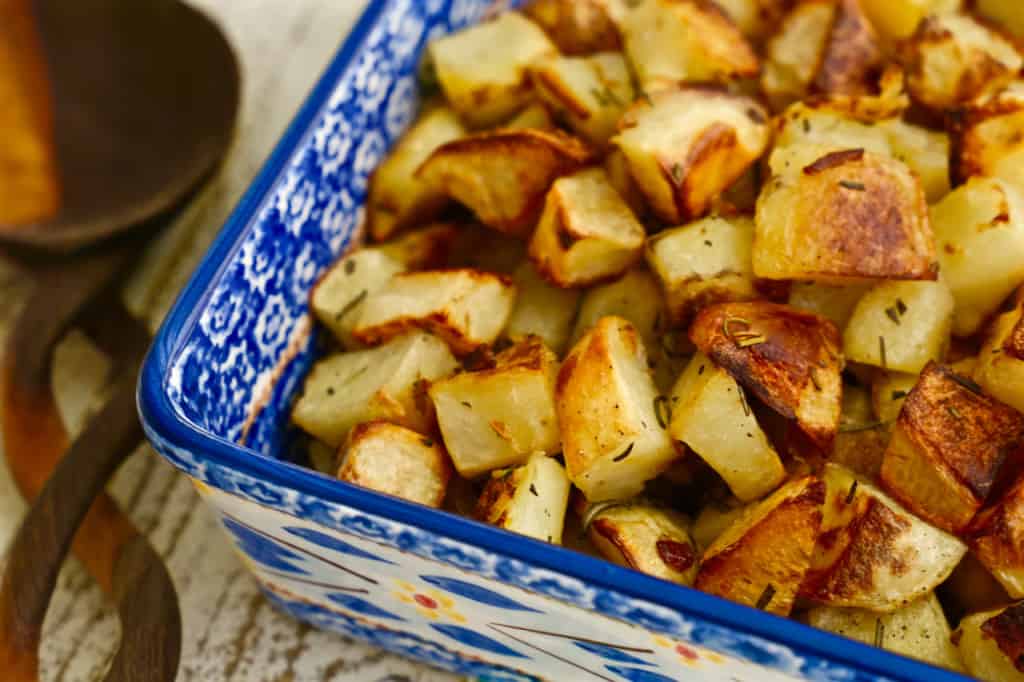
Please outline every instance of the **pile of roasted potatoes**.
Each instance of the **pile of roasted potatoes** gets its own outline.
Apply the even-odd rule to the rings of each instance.
[[[600,556],[654,576],[988,680],[1024,680],[1024,558],[1024,4],[1019,0],[539,0],[428,45],[421,72],[423,112],[372,176],[365,208],[366,245],[343,256],[315,285],[309,307],[330,339],[294,404],[293,422],[309,436],[309,462],[341,480]]]

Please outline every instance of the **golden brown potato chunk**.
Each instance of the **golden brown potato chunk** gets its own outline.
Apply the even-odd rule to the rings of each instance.
[[[910,36],[925,17],[929,15],[955,11],[961,7],[962,0],[860,0],[865,12],[872,23],[884,38],[890,42]]]
[[[529,257],[541,275],[554,284],[564,288],[581,287],[619,276],[641,259],[646,235],[644,229],[629,207],[610,183],[604,169],[595,167],[558,179],[548,192],[544,209],[529,246]]]
[[[752,99],[711,89],[691,87],[657,92],[635,103],[620,120],[620,133],[612,140],[625,154],[632,176],[655,214],[666,223],[677,225],[702,215],[716,196],[735,182],[763,153],[768,143],[770,134],[765,110]]]
[[[784,17],[777,31],[766,44],[766,58],[761,76],[761,87],[776,109],[780,109],[794,101],[807,95],[822,63],[826,47],[830,41],[830,34],[834,24],[837,6],[833,0],[809,0],[799,3]]]
[[[973,376],[985,390],[997,399],[1010,405],[1024,413],[1024,321],[1024,292],[1018,291],[1012,302],[1013,308],[996,318],[978,355],[978,363]]]
[[[534,452],[553,454],[559,451],[560,443],[554,392],[558,363],[557,357],[536,337],[529,337],[496,355],[493,367],[477,371],[465,372],[432,383],[428,392],[437,412],[438,422],[445,444],[459,473],[466,477],[472,477],[496,468],[522,463]]]
[[[754,506],[724,531],[704,553],[695,584],[697,589],[743,604],[756,607],[778,615],[788,615],[810,562],[822,519],[821,507],[825,497],[825,485],[818,477],[809,476],[791,481],[762,502]]]
[[[571,486],[563,466],[556,460],[539,452],[534,454],[522,465],[507,469],[494,471],[478,499],[474,514],[479,519],[490,524],[543,541],[561,545],[564,524]]]
[[[777,172],[758,198],[753,256],[754,274],[767,279],[792,279],[839,283],[874,278],[899,279],[935,279],[937,268],[926,199],[919,180],[900,161],[858,148],[817,154],[812,146],[793,154],[791,161],[772,159],[772,165],[790,163],[792,167]]]
[[[543,205],[545,195],[553,180],[578,169],[591,159],[591,152],[582,141],[558,131],[521,129],[479,133],[446,144],[434,151],[417,172],[417,176],[429,185],[440,189],[473,210],[481,222],[499,231],[516,236],[527,237],[533,228]]]
[[[994,31],[966,14],[949,13],[924,19],[909,40],[901,46],[900,57],[908,76],[907,83],[912,95],[925,106],[941,111],[966,103],[988,92],[994,92],[1009,83],[1021,69],[1022,59],[1013,44]]]
[[[344,448],[343,461],[336,475],[340,480],[438,509],[443,501],[452,471],[446,452],[435,441],[407,428],[381,421],[358,424],[351,432]]]
[[[525,7],[525,13],[542,26],[561,51],[568,55],[584,55],[602,51],[618,50],[622,44],[618,25],[628,10],[629,0],[538,0]]]
[[[1018,477],[1017,481],[1000,497],[978,513],[965,534],[973,553],[1001,584],[1008,594],[1015,599],[1024,598],[1024,477]]]
[[[954,119],[957,144],[954,149],[954,171],[959,181],[966,181],[972,176],[981,176],[1001,179],[1011,184],[1019,191],[1024,191],[1024,135],[1019,134],[1024,127],[1024,81],[1018,80],[1002,91],[989,98],[969,104],[963,108],[958,119]]]
[[[865,480],[834,464],[827,464],[824,471],[827,492],[820,534],[811,565],[800,591],[800,596],[816,603],[841,607],[856,607],[878,612],[890,612],[926,595],[949,576],[966,552],[966,546],[956,538],[920,520]]]
[[[514,285],[509,277],[467,268],[403,273],[394,276],[386,284],[367,296],[365,305],[353,332],[356,339],[369,345],[376,345],[413,329],[425,329],[443,338],[457,355],[466,355],[480,347],[491,344],[498,338],[511,314],[516,294]]]
[[[974,381],[955,373],[946,367],[930,362],[905,400],[879,474],[883,486],[911,511],[940,528],[956,533],[964,528],[983,504],[996,481],[1000,468],[1024,438],[1024,415],[984,394]]]
[[[812,85],[815,91],[827,94],[861,95],[869,93],[882,63],[883,53],[873,27],[864,14],[859,0],[837,0],[835,13],[830,31],[820,59],[820,65]]]
[[[520,341],[532,335],[539,336],[548,347],[560,356],[566,351],[581,296],[581,291],[555,287],[541,277],[531,263],[526,261],[515,270],[512,276],[517,289],[516,304],[505,330],[504,336],[513,341]]]
[[[493,20],[435,40],[428,47],[437,77],[449,103],[467,122],[476,127],[495,125],[509,118],[527,105],[533,94],[526,69],[535,59],[557,53],[557,49],[538,25],[516,12],[504,12]]]
[[[641,492],[645,483],[660,474],[677,456],[668,434],[663,416],[659,416],[658,394],[647,364],[647,354],[638,332],[626,319],[604,316],[571,350],[560,370],[556,387],[556,405],[562,437],[563,452],[569,477],[591,502],[629,498]]]
[[[683,82],[723,82],[738,78],[757,76],[760,63],[755,52],[731,20],[713,3],[696,0],[646,0],[624,17],[622,26],[626,51],[643,89],[648,92]]]
[[[595,547],[610,561],[679,584],[692,585],[698,568],[699,554],[689,533],[689,520],[678,512],[639,500],[600,507],[591,514],[583,514],[589,522],[588,534]]]
[[[783,16],[793,3],[793,0],[715,0],[715,4],[722,9],[725,13],[746,36],[755,40],[763,39],[776,29]]]
[[[690,330],[690,336],[695,345],[767,405],[786,418],[795,419],[800,428],[825,453],[830,449],[840,419],[842,362],[838,331],[833,323],[823,318],[783,305],[764,302],[716,304],[700,311]]]
[[[1024,604],[1017,603],[1012,605],[970,615],[962,620],[952,639],[959,645],[960,653],[968,672],[979,679],[1003,682],[1024,682]]]
[[[429,185],[414,175],[417,169],[437,147],[463,135],[465,130],[453,111],[446,107],[437,107],[423,114],[402,137],[388,156],[376,169],[371,178],[366,206],[367,226],[374,240],[381,241],[402,230],[432,218],[448,203],[448,196],[438,188]]]

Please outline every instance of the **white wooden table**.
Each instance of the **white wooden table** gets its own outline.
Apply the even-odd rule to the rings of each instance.
[[[271,609],[230,548],[230,544],[188,483],[147,446],[141,446],[112,484],[113,494],[164,557],[179,593],[184,623],[183,659],[178,682],[252,682],[447,681],[457,679],[361,644],[305,627]],[[156,327],[207,246],[312,85],[369,0],[193,0],[223,25],[244,66],[243,102],[236,141],[221,172],[182,215],[127,286],[126,299]],[[42,680],[49,682],[90,682],[102,677],[119,636],[117,618],[82,568],[73,559],[67,563],[45,625],[42,653]],[[80,429],[106,379],[106,360],[73,330],[58,349],[53,372],[63,414],[71,432]],[[0,261],[0,342],[28,289],[26,279],[10,264]],[[0,548],[6,547],[25,507],[0,461]]]

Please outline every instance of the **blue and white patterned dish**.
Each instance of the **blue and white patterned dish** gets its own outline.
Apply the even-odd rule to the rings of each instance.
[[[887,679],[952,681],[966,678],[572,552],[342,483],[287,462],[289,400],[313,359],[315,335],[306,300],[314,280],[341,250],[359,236],[368,175],[417,112],[416,69],[420,52],[428,39],[478,21],[492,3],[487,0],[373,0],[235,212],[169,316],[144,367],[138,398],[146,432],[158,451],[194,480],[203,497],[220,513],[223,524],[272,601],[293,616],[444,668],[493,680],[545,679],[656,682],[668,680],[854,680]]]

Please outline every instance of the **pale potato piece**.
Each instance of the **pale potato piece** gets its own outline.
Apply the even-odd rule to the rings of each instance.
[[[505,337],[513,341],[519,341],[531,335],[539,336],[547,347],[560,355],[566,350],[576,315],[581,294],[578,290],[555,287],[542,278],[530,262],[523,262],[512,275],[518,293],[515,306],[504,332]]]
[[[860,0],[865,13],[876,28],[887,40],[892,41],[908,37],[913,33],[923,19],[928,15],[954,11],[960,8],[962,0]]]
[[[1024,14],[1021,10],[1018,0],[975,0],[974,9],[983,17],[990,20],[997,26],[1019,38],[1024,36]]]
[[[843,334],[843,350],[848,360],[885,369],[918,374],[929,361],[942,359],[948,344],[953,320],[954,300],[944,280],[933,282],[907,282],[889,281],[876,285],[860,299]]]
[[[620,132],[612,141],[625,154],[632,176],[655,214],[664,222],[675,225],[700,216],[707,210],[712,199],[736,181],[764,153],[770,136],[765,110],[753,99],[705,88],[694,87],[659,91],[633,104],[620,121]]]
[[[780,485],[787,476],[782,462],[760,427],[739,386],[729,373],[716,365],[703,353],[697,353],[673,389],[670,403],[672,416],[668,432],[674,440],[682,441],[718,473],[738,499],[746,502],[763,497]]]
[[[738,29],[720,9],[712,3],[671,0],[645,0],[624,18],[622,28],[626,52],[643,89],[648,92],[685,81],[698,82],[720,82],[758,75],[759,63],[757,55]]]
[[[971,380],[956,374],[947,367],[929,363],[904,402],[881,469],[880,480],[885,489],[911,511],[939,528],[952,532],[961,532],[985,502],[1005,461],[1024,439],[1024,414],[981,393],[980,387]]]
[[[764,302],[715,304],[702,309],[690,329],[690,337],[696,346],[769,407],[788,419],[794,419],[799,427],[822,452],[830,451],[839,423],[842,385],[840,373],[844,364],[839,352],[839,335],[834,325],[826,319],[783,305]]]
[[[762,89],[776,108],[781,108],[793,101],[806,96],[822,61],[836,15],[836,3],[831,0],[811,0],[797,4],[784,18],[778,30],[768,41],[766,47],[766,57],[761,76]]]
[[[647,365],[647,355],[638,330],[622,318],[604,317],[575,345],[562,365],[556,387],[556,405],[562,437],[563,452],[570,480],[593,502],[632,497],[642,490],[645,482],[654,478],[670,465],[677,455],[665,428],[664,417],[658,414],[658,395]]]
[[[558,421],[555,411],[555,382],[558,370],[558,357],[537,337],[528,337],[496,355],[493,368],[458,374],[432,383],[429,390],[445,445],[461,476],[472,477],[493,469],[523,463],[534,451],[554,455],[560,448]]]
[[[962,619],[953,637],[958,646],[960,654],[968,673],[979,679],[1003,682],[1024,682],[1021,645],[1024,635],[1021,631],[1021,622],[1024,617],[1020,603],[970,615]]]
[[[924,661],[950,670],[963,671],[963,666],[959,652],[950,639],[952,631],[940,604],[934,592],[890,613],[881,614],[862,609],[823,606],[810,609],[805,616],[809,625],[899,654]]]
[[[533,103],[503,126],[506,129],[533,129],[546,130],[556,128],[555,123],[547,109],[542,103]]]
[[[966,14],[948,13],[927,17],[920,23],[911,37],[900,46],[899,57],[907,73],[907,85],[912,95],[924,105],[940,111],[969,102],[986,93],[997,91],[1011,81],[1020,70],[1024,60],[1010,41]]]
[[[619,118],[634,99],[635,95],[627,64],[623,56],[616,52],[606,52],[583,57],[551,57],[535,62],[531,69],[531,76],[537,93],[544,102],[579,135],[600,148],[614,135]]]
[[[879,126],[885,134],[891,150],[891,155],[908,166],[919,178],[929,203],[937,202],[950,192],[950,170],[951,142],[948,133],[928,129],[908,123],[899,118],[893,118],[880,123]]]
[[[702,508],[691,526],[691,534],[698,547],[702,551],[706,550],[726,529],[743,516],[748,506],[737,502],[735,506],[730,506],[718,504],[709,504]]]
[[[452,107],[474,127],[493,125],[510,117],[527,105],[532,94],[526,68],[536,59],[557,53],[557,49],[538,26],[518,13],[506,11],[493,20],[435,40],[428,47],[440,85]]]
[[[560,462],[539,452],[529,457],[524,464],[511,469],[495,471],[484,488],[478,501],[475,514],[479,519],[510,531],[555,544],[561,544],[565,518],[570,492],[570,482]]]
[[[647,263],[658,276],[663,288],[670,319],[675,324],[685,324],[700,307],[715,302],[752,300],[760,297],[754,285],[751,261],[751,252],[754,230],[753,220],[745,217],[725,218],[716,216],[703,219],[685,226],[665,230],[649,239],[646,246]]]
[[[978,355],[978,364],[973,376],[985,390],[999,400],[1014,407],[1019,411],[1024,412],[1024,324],[1021,319],[1024,314],[1024,297],[1018,292],[1012,309],[996,318]]]
[[[919,180],[902,162],[858,148],[819,153],[824,150],[808,147],[800,151],[804,158],[784,162],[774,153],[771,164],[775,173],[762,192],[757,204],[753,262],[754,273],[762,278],[809,280],[837,284],[868,279],[934,279],[936,275],[935,254],[926,199]]]
[[[1018,80],[994,96],[966,106],[954,130],[957,134],[954,158],[954,167],[959,180],[965,181],[975,175],[1002,179],[1010,184],[1019,192],[1024,192],[1024,137],[1019,133],[1024,127],[1024,81]]]
[[[894,115],[886,111],[884,116],[859,116],[849,110],[834,97],[795,103],[788,107],[774,122],[775,131],[774,146],[769,165],[774,174],[795,177],[809,164],[827,153],[852,149],[860,149],[880,155],[892,155],[892,146],[887,132]]]
[[[792,480],[762,502],[752,506],[720,535],[703,554],[701,567],[694,584],[697,589],[743,604],[756,607],[778,615],[789,615],[799,587],[809,566],[822,518],[822,503],[825,498],[825,485],[818,477],[808,476]]]
[[[967,539],[972,551],[1012,598],[1017,599],[1024,598],[1024,477],[1020,477],[999,499],[991,503],[976,516],[966,534]]]
[[[755,40],[767,37],[776,27],[791,4],[791,0],[716,0],[716,3],[746,36]]]
[[[860,283],[837,286],[808,281],[809,282],[794,282],[790,290],[788,305],[823,317],[833,322],[839,330],[844,329],[861,297],[871,288],[870,284]]]
[[[915,374],[896,372],[878,372],[875,379],[872,383],[872,404],[876,418],[881,422],[886,423],[895,422],[909,393],[917,383],[919,375]]]
[[[366,488],[438,509],[444,500],[452,469],[446,453],[435,441],[407,428],[382,421],[361,423],[352,429],[343,450],[343,459],[337,474],[338,479]]]
[[[349,350],[362,346],[352,334],[363,312],[368,296],[387,285],[392,276],[405,271],[407,267],[381,249],[371,248],[361,248],[338,260],[317,282],[312,289],[310,300],[310,309],[319,321]]]
[[[448,195],[415,176],[415,172],[436,148],[465,134],[465,130],[455,113],[447,107],[438,107],[426,111],[402,137],[371,177],[366,207],[366,218],[369,231],[374,240],[381,241],[402,230],[432,218],[448,204]]]
[[[835,464],[827,464],[823,474],[827,487],[820,538],[809,570],[799,593],[801,597],[815,603],[840,607],[854,607],[882,613],[894,611],[929,593],[949,576],[966,552],[966,547],[961,541],[915,517],[866,480]]]
[[[540,274],[555,285],[565,288],[585,286],[621,275],[642,257],[645,231],[626,203],[610,183],[604,169],[595,167],[558,179],[548,192],[544,209],[529,246],[529,256]]]
[[[668,581],[691,586],[698,570],[699,554],[689,533],[689,520],[678,512],[639,500],[621,504],[609,505],[587,516],[589,521],[588,534],[593,544],[604,557],[610,561]]]
[[[400,274],[391,278],[386,284],[369,295],[353,333],[357,339],[370,345],[376,345],[415,328],[427,330],[444,339],[456,354],[464,355],[495,341],[503,329],[513,309],[516,291],[510,278],[472,269],[453,269]]]
[[[657,342],[659,319],[663,314],[664,305],[660,288],[655,278],[645,269],[633,268],[616,281],[590,288],[583,294],[573,330],[572,339],[573,345],[593,328],[602,317],[615,316],[628,320],[639,333],[645,344],[649,345]]]
[[[444,377],[454,372],[458,364],[445,343],[432,335],[420,332],[411,332],[377,348],[336,354],[318,361],[313,367],[293,408],[292,419],[303,430],[332,447],[340,446],[357,423],[383,418],[421,432],[428,432],[434,424],[433,410],[425,395],[427,382]]]
[[[618,147],[613,147],[608,150],[604,160],[604,165],[609,181],[638,217],[644,217],[647,213],[646,201],[639,187],[631,174],[627,157]]]
[[[527,5],[524,12],[542,26],[563,53],[571,55],[580,54],[584,55],[607,50],[617,50],[621,45],[619,24],[629,10],[631,0],[536,0]]]
[[[372,247],[403,265],[406,270],[433,269],[448,265],[450,256],[461,235],[470,229],[453,222],[435,222],[421,228],[407,232],[396,238]]]
[[[996,179],[973,178],[952,192],[932,209],[932,221],[943,277],[949,286],[956,303],[952,332],[960,336],[970,336],[981,328],[1009,294],[1024,282],[1024,198],[1008,184]]]
[[[496,131],[473,134],[441,146],[417,170],[416,175],[430,186],[440,189],[472,210],[481,222],[498,231],[524,238],[530,234],[542,209],[546,192],[556,178],[576,171],[591,159],[591,152],[583,142],[558,130],[500,129]]]

